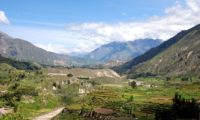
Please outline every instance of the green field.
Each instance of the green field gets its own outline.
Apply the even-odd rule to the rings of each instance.
[[[91,79],[86,69],[51,68],[42,68],[38,70],[20,70],[5,64],[1,64],[0,71],[1,77],[0,88],[1,92],[0,105],[1,108],[8,108],[13,110],[13,112],[0,117],[0,119],[11,120],[23,120],[31,119],[35,117],[49,112],[58,107],[63,106],[70,110],[77,111],[83,111],[89,112],[99,108],[111,109],[120,116],[119,120],[124,119],[130,120],[136,118],[139,120],[155,120],[155,111],[160,108],[167,108],[172,105],[172,100],[176,92],[180,94],[187,99],[195,98],[198,102],[200,99],[200,81],[196,77],[192,80],[184,80],[176,78],[168,80],[158,77],[141,77],[136,79],[142,84],[133,88],[127,84],[130,81],[124,78],[103,76],[95,77],[95,73],[91,73]],[[63,120],[67,119],[74,120],[84,120],[93,119],[79,115],[78,112],[73,112],[71,113],[61,113],[53,119],[58,120]],[[48,73],[61,73],[67,75],[48,75]],[[80,93],[80,89],[86,92]],[[74,74],[78,69],[79,73]]]
[[[96,108],[107,108],[112,109],[119,113],[123,116],[133,116],[138,119],[141,120],[151,120],[155,119],[155,109],[157,109],[164,106],[168,107],[172,104],[172,100],[175,94],[176,93],[177,93],[181,94],[184,98],[188,99],[193,98],[199,100],[200,92],[199,82],[181,82],[179,79],[173,80],[166,82],[166,81],[159,78],[155,78],[149,77],[151,78],[138,78],[138,82],[139,81],[143,82],[144,85],[138,86],[135,88],[128,86],[128,84],[121,83],[117,84],[103,84],[96,86],[95,90],[88,94],[82,98],[79,99],[73,104],[65,106],[70,109],[83,109],[93,110]],[[63,116],[68,116],[71,114],[61,114],[60,119],[64,119],[65,117]],[[131,113],[128,111],[131,110]],[[55,118],[59,119],[59,117]]]

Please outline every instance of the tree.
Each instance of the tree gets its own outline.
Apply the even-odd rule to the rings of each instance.
[[[129,86],[132,86],[130,87],[135,88],[137,85],[135,81],[131,81],[130,83],[129,81]]]
[[[156,110],[155,117],[156,120],[168,120],[185,119],[190,119],[188,120],[195,119],[195,120],[199,119],[199,111],[200,113],[199,107],[199,103],[197,103],[197,102],[194,98],[190,99],[181,98],[183,97],[180,94],[176,93],[173,99],[173,103],[171,107],[166,109],[167,108],[158,108],[160,109]]]
[[[178,118],[189,119],[198,119],[199,115],[199,105],[195,99],[194,98],[190,99],[181,98],[183,97],[177,93],[176,93],[173,100],[173,104],[172,108],[173,110],[176,114]]]
[[[69,77],[73,77],[73,74],[70,73],[66,76]]]
[[[52,85],[55,87],[57,87],[56,81],[55,83],[54,81]]]

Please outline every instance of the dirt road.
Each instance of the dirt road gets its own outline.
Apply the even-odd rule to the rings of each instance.
[[[37,117],[32,120],[50,120],[54,117],[58,115],[60,113],[61,113],[64,108],[65,107],[61,107],[56,109],[55,110],[45,114]]]

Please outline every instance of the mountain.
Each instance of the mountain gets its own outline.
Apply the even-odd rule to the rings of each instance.
[[[111,61],[112,61],[113,64],[113,61],[124,62],[126,62],[130,60],[135,57],[136,57],[142,54],[153,47],[158,46],[161,42],[161,40],[147,39],[142,39],[138,40],[125,42],[113,42],[103,45],[100,47],[91,52],[84,57],[93,60],[98,61],[102,63],[107,63]]]
[[[157,47],[152,49],[148,51],[142,55],[137,57],[129,62],[128,62],[124,64],[119,67],[115,68],[118,72],[123,72],[128,71],[129,75],[138,73],[154,75],[171,76],[192,75],[199,76],[200,70],[200,66],[199,68],[200,62],[200,25],[198,25],[188,30],[182,31],[167,41],[163,43]]]
[[[25,61],[36,62],[40,64],[49,65],[72,65],[77,64],[79,63],[73,60],[73,59],[66,55],[62,55],[51,52],[49,52],[43,49],[37,47],[32,44],[31,43],[21,39],[16,39],[11,37],[4,33],[0,32],[0,54],[5,57],[9,58],[13,58],[20,61]]]

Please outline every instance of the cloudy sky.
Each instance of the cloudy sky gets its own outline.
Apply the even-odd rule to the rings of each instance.
[[[200,0],[128,0],[0,0],[0,31],[4,32],[16,38],[21,38],[29,41],[36,45],[49,51],[60,53],[83,52],[88,52],[104,44],[114,41],[127,41],[146,38],[152,38],[166,40],[168,39],[180,31],[191,27],[200,23]]]

